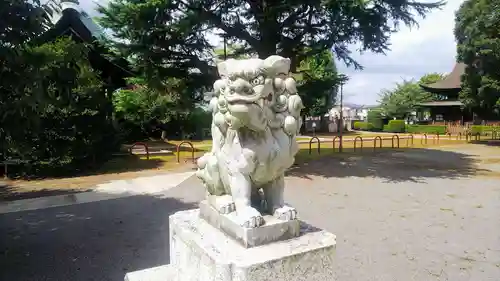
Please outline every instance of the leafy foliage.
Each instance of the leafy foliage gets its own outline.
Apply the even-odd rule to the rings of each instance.
[[[117,39],[113,44],[114,49],[131,60],[139,73],[143,73],[149,85],[162,92],[171,86],[165,78],[179,79],[174,86],[178,86],[182,82],[183,91],[179,92],[184,102],[192,108],[195,102],[201,101],[203,88],[211,85],[215,77],[215,68],[209,65],[205,59],[211,56],[208,43],[204,37],[199,35],[202,31],[202,25],[192,12],[186,13],[179,10],[182,6],[178,1],[158,1],[154,0],[138,1],[117,0],[110,1],[107,7],[101,6],[98,10],[104,15],[99,21],[102,26],[111,30]]]
[[[370,131],[374,129],[374,127],[372,123],[367,122],[363,122],[357,121],[358,122],[354,122],[353,127],[357,130]]]
[[[445,77],[446,76],[440,73],[430,73],[423,76],[419,79],[418,84],[423,85],[429,85],[435,83],[444,79]]]
[[[238,46],[228,45],[226,48],[224,57],[224,48],[216,48],[214,51],[215,56],[218,61],[223,61],[226,56],[226,59],[232,59],[230,58],[237,59],[243,59],[252,57],[248,54],[240,54],[236,53],[236,51],[239,47]]]
[[[149,137],[159,137],[163,131],[167,132],[167,136],[184,138],[195,135],[199,136],[203,135],[203,129],[210,128],[211,120],[211,113],[197,107],[193,109],[183,111],[183,106],[179,106],[182,102],[177,89],[170,91],[161,92],[157,89],[149,86],[143,77],[127,79],[130,86],[126,89],[122,89],[117,91],[113,94],[114,116],[119,126],[121,134],[122,140],[129,142],[143,140]],[[183,82],[178,79],[170,79],[168,85],[172,86]]]
[[[447,126],[445,125],[407,125],[407,131],[408,133],[431,134],[445,134]]]
[[[383,129],[383,121],[382,110],[378,108],[376,108],[368,111],[367,116],[367,122],[371,124],[372,126],[372,130],[379,131]]]
[[[149,0],[145,1],[113,0],[107,8],[100,8],[105,15],[103,24],[113,29],[119,38],[135,37],[138,27],[142,28],[142,33],[137,34],[149,39],[157,37],[158,41],[151,43],[158,43],[162,40],[171,40],[174,45],[163,45],[165,51],[172,52],[176,47],[176,42],[181,43],[185,38],[189,49],[202,51],[202,47],[208,44],[202,36],[196,36],[199,32],[222,30],[229,42],[239,44],[238,53],[256,52],[262,58],[276,53],[293,59],[297,67],[302,59],[333,48],[339,57],[349,63],[356,63],[349,55],[348,45],[359,41],[363,50],[382,52],[388,49],[389,36],[400,24],[415,25],[414,13],[423,16],[430,10],[441,6],[443,2],[426,3],[413,1],[380,0],[376,1],[326,1],[316,0],[307,2],[294,0],[280,1],[251,1],[177,0],[163,1]],[[130,18],[130,22],[123,21]],[[152,44],[152,51],[156,44]],[[308,52],[302,53],[306,48]]]
[[[467,0],[461,6],[456,14],[455,35],[457,42],[457,48],[458,60],[465,63],[467,65],[462,84],[461,100],[482,118],[488,118],[494,115],[499,116],[500,102],[500,71],[498,66],[500,65],[500,20],[500,1],[496,0],[484,0],[478,1]]]
[[[39,35],[51,25],[50,18],[52,14],[58,7],[57,2],[53,1],[47,1],[43,4],[38,0],[31,1],[21,0],[2,0],[0,3],[0,50],[5,51],[5,47],[11,48],[14,47],[18,47],[23,44]],[[6,53],[0,53],[1,57]]]
[[[305,107],[302,112],[303,115],[308,116],[323,116],[331,107],[334,104],[336,95],[336,87],[339,81],[337,75],[337,70],[331,52],[325,51],[314,57],[309,57],[302,62],[298,70],[298,74],[296,77],[298,84],[298,90]]]
[[[90,66],[87,59],[87,50],[84,45],[75,43],[69,39],[62,39],[55,42],[25,49],[21,55],[10,58],[3,71],[2,87],[0,89],[0,124],[3,129],[4,149],[7,158],[27,160],[31,164],[22,172],[26,174],[61,173],[85,168],[90,164],[105,160],[116,148],[112,123],[107,114],[102,107],[107,101],[103,87],[98,75]]]
[[[174,95],[169,95],[169,93],[161,93],[157,90],[148,86],[143,78],[131,78],[127,81],[132,87],[116,91],[113,95],[113,101],[115,118],[118,122],[122,136],[127,141],[135,141],[142,140],[156,133],[161,130],[161,126],[171,121],[174,113],[172,109],[176,107],[179,98]]]
[[[368,50],[378,53],[382,53],[389,49],[390,33],[397,31],[399,24],[416,25],[415,15],[424,16],[429,11],[443,5],[442,1],[428,3],[406,0],[344,1],[323,0],[305,1],[290,0],[284,1],[200,0],[171,0],[167,1],[147,0],[143,1],[125,0],[111,0],[106,7],[102,6],[98,9],[104,16],[100,21],[103,26],[110,29],[118,39],[114,46],[126,56],[134,60],[134,64],[145,73],[148,80],[156,83],[164,77],[185,78],[186,88],[191,89],[183,94],[183,100],[190,100],[193,104],[199,100],[199,89],[211,85],[216,73],[211,55],[213,47],[208,43],[207,34],[222,32],[231,48],[230,55],[234,57],[257,54],[261,58],[276,54],[292,59],[291,72],[302,72],[302,88],[308,115],[316,115],[325,112],[335,93],[335,74],[327,71],[335,72],[331,56],[326,59],[325,50],[333,50],[335,55],[349,65],[361,67],[350,55],[349,45],[359,43],[361,50]]]
[[[440,97],[424,90],[419,86],[423,84],[432,84],[444,78],[442,74],[432,73],[424,76],[417,82],[413,80],[405,80],[401,83],[397,83],[395,88],[391,90],[383,90],[380,96],[380,102],[382,111],[387,117],[394,118],[404,119],[413,111],[417,108],[419,103],[421,103],[439,99]]]
[[[470,127],[470,133],[473,135],[481,134],[480,135],[492,134],[493,132],[500,133],[500,127],[496,126],[477,125],[474,125]]]
[[[389,132],[398,133],[406,132],[405,131],[406,124],[404,120],[389,120],[387,127],[387,131]]]

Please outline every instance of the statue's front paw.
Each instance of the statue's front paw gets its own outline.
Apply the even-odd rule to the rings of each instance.
[[[228,203],[221,204],[219,207],[219,213],[223,214],[227,214],[231,213],[235,211],[235,206],[234,202],[226,202]]]
[[[210,195],[208,198],[210,203],[214,209],[215,208],[220,214],[227,214],[231,213],[235,211],[235,204],[232,198],[232,196],[228,195],[224,195],[218,196],[214,195]]]
[[[255,209],[251,207],[246,207],[242,209],[237,209],[237,214],[239,218],[241,226],[247,228],[255,228],[263,225],[264,224],[264,220],[260,212]]]
[[[287,220],[285,221],[293,220],[297,219],[297,212],[295,208],[288,206],[285,206],[275,209],[274,213],[274,217],[275,217],[281,220]]]

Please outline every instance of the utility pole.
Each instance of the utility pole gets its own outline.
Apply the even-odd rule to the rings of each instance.
[[[340,141],[339,146],[339,152],[342,152],[343,150],[343,135],[344,125],[343,106],[343,87],[344,83],[348,80],[348,77],[342,74],[339,75],[340,85],[340,120],[339,137]]]
[[[223,45],[224,53],[224,60],[227,60],[227,41],[226,34],[224,34],[223,39],[223,43],[224,47]]]
[[[339,137],[340,141],[339,146],[339,152],[342,152],[343,150],[343,132],[344,128],[343,111],[343,82],[341,82],[340,87],[340,120]]]

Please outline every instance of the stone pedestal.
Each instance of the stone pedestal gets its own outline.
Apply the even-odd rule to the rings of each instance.
[[[334,271],[336,239],[334,235],[307,225],[301,222],[297,237],[285,240],[248,248],[241,239],[239,241],[231,237],[226,233],[216,228],[200,216],[200,209],[178,212],[170,217],[170,252],[171,264],[150,269],[129,273],[125,277],[125,281],[290,281],[314,281],[335,280]],[[287,230],[279,233],[286,233],[294,230],[293,224],[285,226]],[[247,241],[263,241],[262,239],[252,240],[252,235],[246,232]],[[279,235],[282,239],[286,236]],[[243,235],[244,231],[238,232]]]

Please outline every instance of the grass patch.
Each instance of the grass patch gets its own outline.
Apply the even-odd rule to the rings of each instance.
[[[481,161],[485,164],[500,164],[500,158],[490,158],[486,159],[484,159]]]
[[[297,160],[310,160],[325,156],[337,155],[339,157],[349,157],[353,155],[397,150],[397,139],[394,140],[394,149],[392,138],[382,138],[382,145],[377,138],[375,150],[374,147],[374,141],[363,139],[363,141],[343,141],[343,152],[339,154],[339,142],[335,142],[335,150],[333,147],[333,141],[320,142],[320,149],[318,154],[318,143],[314,141],[311,145],[311,150],[309,153],[309,143],[298,144],[300,149],[296,157]],[[428,140],[426,145],[421,139],[414,139],[412,144],[410,139],[400,139],[399,145],[399,149],[426,148],[438,147],[455,144],[466,143],[465,141],[445,140]]]
[[[174,155],[156,155],[152,154],[148,160],[146,156],[130,155],[115,157],[94,171],[90,171],[84,175],[79,175],[67,178],[49,179],[44,179],[29,181],[7,181],[13,192],[31,192],[41,190],[85,191],[99,184],[114,180],[120,180],[155,175],[164,172],[193,170],[191,148],[183,146],[179,154],[180,164],[177,163],[176,147],[181,141],[173,141],[168,143],[161,141],[148,141],[147,143],[151,150],[166,149],[173,151]],[[412,147],[410,140],[400,139],[400,149],[392,148],[391,135],[382,135],[382,148],[379,148],[379,140],[375,151],[373,147],[373,140],[365,140],[376,135],[362,135],[363,141],[363,149],[361,149],[361,141],[356,143],[358,147],[354,149],[354,136],[345,136],[351,140],[343,143],[343,153],[338,152],[338,142],[336,142],[334,150],[332,141],[320,142],[320,153],[317,152],[318,143],[311,144],[311,153],[309,153],[309,143],[299,144],[300,149],[295,160],[298,164],[328,156],[342,161],[356,156],[384,154],[391,151],[401,151],[414,148],[430,148],[449,145],[466,144],[465,140],[461,141],[442,139],[438,142],[429,139],[425,146],[420,139],[415,138]],[[195,149],[194,157],[198,158],[211,149],[212,140],[192,141]],[[397,146],[396,139],[393,144]],[[425,163],[427,169],[429,164]],[[304,139],[308,137],[298,137]]]

